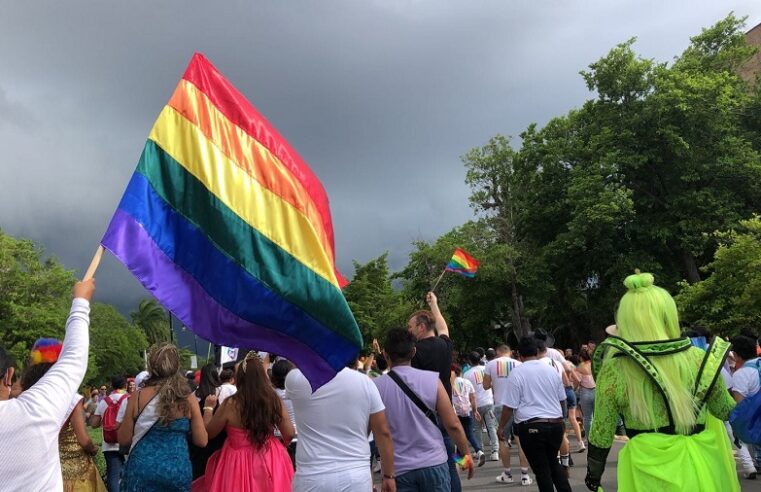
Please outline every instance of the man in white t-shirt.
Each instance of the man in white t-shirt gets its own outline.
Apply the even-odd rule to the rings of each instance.
[[[299,369],[289,371],[285,382],[286,396],[292,401],[296,423],[299,431],[299,440],[296,452],[296,472],[293,482],[293,492],[348,492],[372,490],[372,477],[370,465],[370,449],[368,439],[368,428],[373,434],[380,453],[383,478],[383,491],[396,492],[393,446],[384,411],[384,406],[377,388],[369,377],[347,367],[340,371],[332,380],[313,392],[309,382]]]
[[[491,389],[493,393],[495,418],[499,423],[504,405],[508,388],[508,380],[509,374],[522,363],[512,358],[510,347],[506,345],[498,345],[496,349],[497,358],[488,362],[484,371],[483,388],[487,390]],[[512,428],[512,423],[508,422],[504,429],[504,436],[497,434],[499,442],[499,454],[504,468],[502,473],[495,480],[500,483],[513,483],[510,451],[508,445]],[[528,462],[519,444],[519,458],[521,473],[521,485],[530,485],[532,481],[528,474]]]
[[[491,451],[490,461],[499,461],[499,441],[496,434],[497,422],[494,411],[494,401],[493,394],[491,389],[484,389],[483,384],[485,372],[485,366],[481,365],[480,354],[477,352],[471,352],[468,357],[469,362],[472,366],[464,375],[465,379],[471,382],[475,389],[477,409],[486,427],[490,442]],[[475,431],[475,436],[480,448],[483,449],[483,442],[481,426],[477,425]]]
[[[497,434],[503,439],[502,432],[510,419],[514,418],[517,434],[520,438],[521,445],[534,472],[540,490],[553,490],[553,484],[558,492],[570,492],[571,488],[565,471],[555,458],[563,438],[564,430],[561,403],[566,397],[562,382],[555,369],[539,359],[537,341],[532,337],[523,337],[519,342],[518,349],[523,364],[515,368],[508,377],[508,387],[504,402],[504,407]]]
[[[116,419],[117,423],[120,423],[119,414],[123,419],[124,412],[121,408],[126,408],[127,400],[129,396],[126,392],[126,378],[123,376],[113,376],[111,380],[112,392],[102,400],[99,403],[89,422],[91,427],[96,428],[101,427],[104,414],[109,407],[107,399],[113,404],[118,405]],[[125,459],[124,455],[119,452],[119,446],[118,442],[112,443],[107,443],[104,438],[102,445],[102,449],[106,466],[106,486],[110,492],[118,492],[119,488],[120,478]]]

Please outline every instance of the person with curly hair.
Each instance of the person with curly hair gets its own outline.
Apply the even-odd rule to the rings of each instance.
[[[192,472],[188,446],[188,433],[196,446],[205,447],[208,440],[197,398],[192,394],[186,378],[180,371],[180,358],[176,346],[166,343],[152,346],[148,358],[148,378],[140,389],[128,401],[123,419],[118,431],[119,445],[129,448],[129,457],[124,467],[121,484],[121,491],[139,491],[143,492],[160,491],[187,491],[191,490]]]
[[[594,416],[589,437],[588,466],[585,482],[589,490],[598,490],[619,417],[623,418],[629,441],[618,455],[617,482],[619,491],[739,491],[739,484],[729,441],[722,422],[727,419],[735,404],[719,374],[730,347],[728,343],[716,337],[706,351],[693,347],[690,338],[681,336],[676,303],[667,291],[655,285],[653,274],[637,272],[624,280],[627,291],[620,301],[615,324],[607,329],[609,337],[595,351],[592,364],[596,387]]]

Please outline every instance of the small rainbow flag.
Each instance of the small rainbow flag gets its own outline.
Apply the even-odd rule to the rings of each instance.
[[[296,363],[315,389],[332,379],[357,353],[362,345],[361,333],[340,289],[347,283],[335,267],[333,231],[327,195],[318,179],[291,146],[222,74],[201,54],[196,53],[166,106],[162,110],[151,131],[138,164],[101,243],[123,263],[164,306],[202,338],[224,346],[250,348],[277,353]]]
[[[474,278],[480,262],[460,248],[457,248],[445,269],[447,271],[454,272],[469,278]]]

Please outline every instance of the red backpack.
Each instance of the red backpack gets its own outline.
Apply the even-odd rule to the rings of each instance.
[[[118,442],[117,433],[119,425],[116,420],[121,403],[130,396],[128,393],[123,393],[117,402],[114,402],[110,396],[105,397],[104,401],[106,402],[107,406],[102,418],[103,436],[104,442],[114,444]]]

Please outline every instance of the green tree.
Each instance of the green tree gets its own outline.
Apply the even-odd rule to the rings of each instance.
[[[702,269],[709,275],[703,280],[693,284],[682,283],[682,290],[676,298],[683,324],[702,325],[721,335],[727,336],[735,334],[744,327],[750,327],[757,331],[761,323],[761,243],[761,218],[755,216],[749,220],[741,221],[737,228],[723,233],[715,234],[721,244],[715,253],[713,261]]]
[[[64,331],[64,326],[71,302],[71,288],[75,281],[72,272],[66,269],[54,258],[43,258],[44,251],[29,240],[14,238],[0,231],[0,343],[21,362],[25,360],[35,340],[41,337],[51,337],[62,338]]]
[[[149,345],[165,342],[169,342],[171,338],[168,325],[169,321],[167,313],[161,305],[153,298],[148,299],[146,298],[140,301],[138,309],[130,313],[133,324],[140,328],[144,333]]]
[[[402,297],[393,290],[391,283],[387,261],[388,253],[384,254],[364,264],[354,261],[355,272],[352,281],[345,287],[343,292],[358,324],[366,344],[370,343],[373,338],[381,338],[389,328],[396,326],[403,326],[411,312],[411,307]]]
[[[135,375],[145,368],[143,353],[149,345],[142,330],[135,325],[129,323],[112,305],[94,302],[91,306],[90,343],[90,362],[85,380],[87,384],[102,382],[114,375]]]

